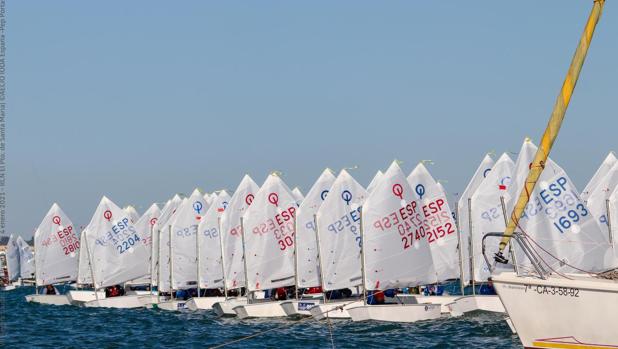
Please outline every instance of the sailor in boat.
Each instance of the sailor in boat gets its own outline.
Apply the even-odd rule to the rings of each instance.
[[[43,291],[43,294],[48,295],[54,295],[58,294],[57,291],[53,285],[46,285],[46,286]]]

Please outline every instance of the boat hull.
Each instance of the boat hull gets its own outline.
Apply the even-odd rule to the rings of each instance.
[[[186,304],[186,308],[192,311],[203,310],[212,310],[215,303],[221,302],[225,301],[225,297],[194,297],[187,300]]]
[[[440,305],[440,309],[441,313],[450,313],[450,310],[447,305],[455,301],[455,300],[461,296],[426,296],[418,295],[414,296],[417,304],[423,304],[427,303],[436,305]]]
[[[96,300],[97,296],[93,290],[71,290],[67,292],[67,297],[69,301],[73,305],[82,305],[87,302]],[[105,292],[101,291],[97,292],[99,299],[103,299],[107,297],[105,297]]]
[[[322,299],[302,299],[300,300],[295,300],[285,301],[281,303],[281,306],[287,316],[302,316],[306,317],[311,316],[310,309],[313,307],[323,303]]]
[[[32,295],[28,295],[25,297],[27,302],[30,302],[51,305],[71,305],[66,295],[53,295],[35,294]]]
[[[473,311],[482,311],[500,313],[505,313],[506,311],[500,299],[497,295],[470,295],[456,298],[454,301],[446,305],[451,315],[457,317]]]
[[[347,319],[351,318],[347,310],[347,309],[363,305],[363,301],[353,300],[346,301],[335,301],[318,305],[310,309],[309,311],[312,317],[317,320],[320,320],[328,318],[337,319]]]
[[[154,303],[150,305],[152,308],[159,309],[167,311],[181,311],[186,309],[186,302],[185,300],[181,300],[173,299],[175,300],[170,300],[162,301],[158,303]]]
[[[237,297],[235,298],[231,298],[225,301],[220,302],[213,304],[213,310],[217,316],[222,317],[236,317],[236,312],[232,309],[239,305],[247,304],[247,297]]]
[[[113,297],[96,300],[89,301],[82,304],[86,307],[114,308],[130,309],[133,308],[139,308],[144,306],[140,301],[139,296],[135,295],[130,295],[128,296],[123,296]]]
[[[577,276],[570,279],[552,276],[546,280],[530,277],[519,277],[510,272],[492,276],[494,286],[511,320],[524,347],[533,348],[618,348],[618,289],[618,282],[583,276]]]
[[[438,319],[441,315],[441,306],[438,304],[385,304],[383,305],[366,305],[349,308],[347,311],[353,321],[379,321],[401,323],[410,323],[425,320]]]
[[[282,302],[274,301],[272,302],[266,302],[249,304],[239,305],[233,308],[236,314],[240,319],[254,318],[268,318],[285,317],[286,314],[281,306]]]

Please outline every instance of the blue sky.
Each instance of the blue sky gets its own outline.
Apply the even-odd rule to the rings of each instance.
[[[280,170],[287,183],[306,192],[325,167],[336,169],[356,165],[360,167],[350,173],[366,186],[377,169],[385,169],[394,158],[402,160],[404,169],[409,172],[421,158],[435,160],[429,169],[452,192],[461,192],[486,151],[517,151],[526,135],[538,140],[544,128],[593,1],[310,1],[125,1],[87,2],[75,1],[10,1],[7,5],[7,161],[7,232],[30,236],[52,203],[57,201],[77,225],[86,224],[103,194],[120,205],[134,204],[141,214],[151,202],[160,202],[177,192],[189,193],[195,186],[210,191],[221,188],[233,190],[246,172],[261,184],[270,170]],[[618,94],[618,5],[608,1],[552,157],[565,168],[581,190],[609,150],[615,150],[618,119],[614,102]]]

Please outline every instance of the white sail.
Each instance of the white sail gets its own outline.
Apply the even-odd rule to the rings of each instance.
[[[19,247],[17,243],[17,239],[11,234],[7,243],[6,250],[6,264],[8,276],[8,280],[13,281],[17,280],[20,276],[20,260]]]
[[[148,257],[148,250],[141,242],[135,226],[125,212],[108,198],[104,196],[101,200],[90,222],[84,231],[87,249],[89,253],[95,288],[100,288],[115,285],[141,277],[149,272]]]
[[[599,225],[602,233],[608,235],[609,231],[607,215],[607,202],[618,184],[618,161],[606,172],[606,174],[596,185],[589,194],[586,204],[587,207]]]
[[[78,254],[80,250],[80,244],[71,221],[56,203],[54,203],[40,224],[35,232],[35,256],[36,282],[39,286],[62,282],[67,282],[76,280],[78,268]]]
[[[494,160],[488,155],[485,156],[481,162],[461,196],[457,204],[457,219],[460,235],[461,233],[463,267],[463,273],[462,278],[467,286],[469,282],[470,278],[470,252],[469,248],[470,244],[469,211],[468,201],[476,191],[491,170],[494,165]]]
[[[424,233],[431,249],[437,281],[442,281],[450,279],[459,278],[460,274],[458,246],[458,238],[456,232],[456,224],[452,216],[450,208],[444,190],[439,187],[424,165],[420,162],[407,178],[407,180],[413,190],[412,195],[419,202],[420,207],[422,226],[419,230]]]
[[[156,223],[161,213],[161,211],[156,203],[153,203],[148,209],[135,223],[136,230],[141,242],[146,248],[148,252],[148,259],[151,266],[151,259],[154,251],[156,255],[156,246],[154,244],[154,239],[157,235],[154,229]],[[152,279],[151,271],[155,269],[150,269],[147,274],[140,278],[132,281],[133,283],[142,284],[150,283]]]
[[[34,277],[35,271],[35,267],[34,254],[32,249],[21,236],[18,236],[16,240],[19,248],[19,253],[20,275],[22,279],[30,279]]]
[[[172,231],[171,240],[172,266],[172,289],[185,289],[197,287],[197,237],[198,227],[202,216],[207,212],[203,210],[206,206],[203,196],[199,190],[195,189],[189,198],[188,198],[180,205],[171,222]]]
[[[298,209],[296,217],[296,243],[298,283],[298,287],[302,288],[315,287],[320,286],[320,270],[317,245],[316,240],[316,232],[314,216],[326,198],[330,189],[336,178],[330,169],[325,169],[309,191]]]
[[[497,161],[485,178],[480,184],[477,189],[471,196],[471,217],[472,225],[470,250],[472,251],[472,270],[474,277],[471,276],[470,263],[466,264],[465,275],[466,282],[472,279],[478,282],[486,282],[490,274],[489,269],[484,259],[482,251],[482,239],[485,234],[492,232],[503,232],[506,226],[501,199],[502,196],[506,204],[510,198],[508,192],[510,188],[514,171],[514,163],[505,152]],[[497,244],[494,237],[494,241],[488,241],[486,255],[491,258],[497,251]],[[466,226],[469,224],[462,223]]]
[[[211,205],[213,201],[213,197],[208,193],[204,193],[203,198],[204,196],[204,200],[207,204],[209,206]]]
[[[611,231],[611,239],[614,250],[614,254],[618,259],[618,243],[616,240],[618,237],[618,185],[610,195],[609,200],[609,208],[607,220],[609,226]]]
[[[123,209],[128,216],[130,220],[132,223],[136,223],[139,220],[140,216],[134,206],[130,205],[127,206],[123,208]]]
[[[342,170],[333,184],[326,198],[318,210],[317,215],[318,238],[320,262],[323,279],[322,287],[324,291],[360,286],[362,284],[360,246],[361,246],[360,219],[361,206],[367,197],[367,192],[347,171]]]
[[[90,263],[90,257],[86,248],[86,234],[82,231],[79,238],[80,239],[79,244],[83,247],[79,251],[78,267],[77,282],[79,284],[86,285],[93,284],[92,277],[92,273]]]
[[[380,180],[383,174],[383,172],[379,170],[378,170],[367,187],[367,189],[366,189],[368,193],[372,193],[371,192],[375,187]]]
[[[222,189],[211,204],[210,208],[202,218],[198,228],[199,257],[199,282],[200,288],[220,288],[224,287],[224,280],[222,259],[221,252],[221,241],[219,221],[231,199],[228,193]]]
[[[175,195],[164,207],[154,227],[155,234],[153,239],[155,254],[151,259],[151,263],[155,263],[152,268],[154,275],[152,275],[154,280],[153,285],[157,285],[159,290],[163,292],[168,292],[170,288],[169,251],[170,247],[169,242],[169,224],[171,219],[182,202],[182,200],[179,195]]]
[[[363,242],[364,268],[367,288],[373,290],[417,286],[423,284],[433,283],[437,281],[432,254],[429,241],[423,231],[423,224],[424,216],[421,205],[415,200],[412,189],[408,183],[404,174],[397,163],[393,162],[375,186],[362,207]]]
[[[224,248],[223,257],[226,279],[226,285],[228,289],[240,288],[245,286],[245,279],[242,240],[241,234],[240,219],[252,202],[259,188],[249,175],[245,175],[238,186],[221,218],[222,243]]]
[[[295,187],[292,191],[292,193],[295,199],[296,199],[297,205],[300,205],[304,199],[305,198],[301,191],[298,187]]]
[[[555,270],[561,272],[577,272],[567,264],[588,271],[599,271],[604,270],[614,265],[614,257],[607,235],[602,233],[598,225],[589,210],[581,200],[576,188],[564,170],[549,158],[533,192],[530,196],[530,200],[519,222],[519,230],[523,230],[530,238],[548,252],[539,251],[542,258]],[[523,145],[516,164],[515,175],[517,186],[515,192],[519,195],[537,149],[533,143],[527,140]],[[520,250],[516,248],[519,264],[529,265],[529,261],[522,255]]]
[[[297,208],[296,200],[292,192],[278,175],[270,174],[264,183],[256,194],[252,204],[243,215],[243,226],[242,231],[244,238],[247,285],[249,291],[261,290],[294,285],[295,281],[294,258],[294,241],[295,215]]]
[[[581,199],[585,202],[587,202],[588,198],[592,192],[598,184],[609,171],[618,161],[614,153],[615,152],[610,152],[606,157],[581,193]]]

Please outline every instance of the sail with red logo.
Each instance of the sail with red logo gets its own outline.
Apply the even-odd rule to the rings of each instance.
[[[141,243],[146,246],[148,253],[148,260],[150,261],[154,253],[155,255],[155,247],[153,243],[153,238],[155,234],[154,227],[161,213],[161,211],[156,203],[153,203],[143,215],[136,221],[135,226]],[[151,282],[152,278],[152,263],[148,274],[131,282],[138,284],[146,284]]]
[[[294,241],[295,219],[297,208],[296,200],[292,192],[280,177],[276,174],[270,174],[255,196],[251,205],[244,214],[242,232],[244,239],[247,286],[249,291],[268,289],[295,285],[294,257]]]
[[[245,286],[245,279],[240,219],[254,200],[255,195],[260,188],[249,175],[245,175],[238,186],[221,218],[221,227],[223,250],[223,260],[225,271],[227,289],[238,289]]]
[[[222,259],[221,238],[219,225],[221,216],[224,214],[226,208],[229,204],[231,198],[225,190],[221,190],[216,196],[212,202],[210,207],[202,219],[198,227],[198,234],[199,254],[198,258],[199,268],[198,282],[200,287],[205,289],[220,288],[224,288],[224,279]]]

